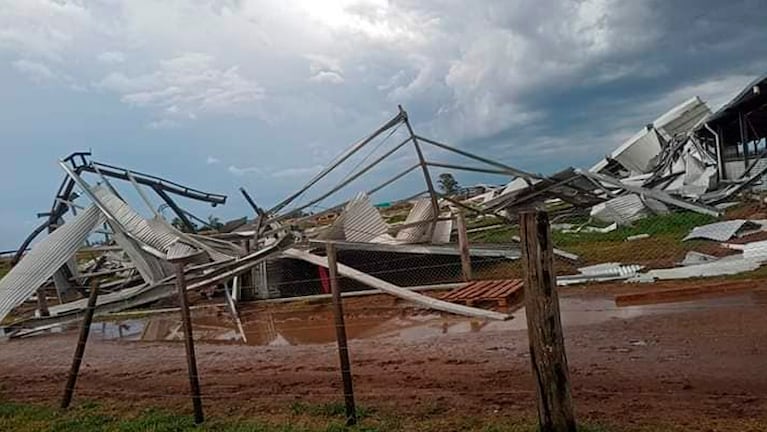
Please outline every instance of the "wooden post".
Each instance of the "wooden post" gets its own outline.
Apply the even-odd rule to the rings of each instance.
[[[569,375],[563,337],[556,285],[556,275],[553,267],[554,257],[549,225],[548,214],[543,211],[525,211],[520,213],[520,223],[522,246],[522,254],[526,271],[525,286],[525,302],[532,368],[537,387],[539,424],[541,432],[575,432],[576,428],[568,379]]]
[[[328,264],[329,276],[332,295],[336,334],[341,368],[341,373],[343,382],[344,396],[346,410],[347,426],[355,425],[357,421],[352,376],[350,366],[344,317],[340,289],[338,281],[338,271],[335,247],[333,243],[326,243],[326,249]]]
[[[472,278],[472,271],[468,237],[466,223],[463,212],[459,210],[457,214],[457,223],[458,239],[462,270],[463,280],[469,282]]]
[[[203,408],[201,400],[199,380],[195,353],[191,317],[188,305],[186,290],[186,285],[183,262],[175,262],[176,281],[178,290],[179,304],[182,317],[189,379],[194,411],[195,424],[201,424],[204,420]]]
[[[44,288],[39,288],[37,291],[37,298],[38,312],[40,317],[46,317],[50,316],[50,314],[47,303],[46,293]]]
[[[72,364],[70,369],[61,402],[61,408],[65,409],[70,406],[83,357],[85,348],[88,338],[97,300],[98,292],[98,284],[95,280],[91,283],[91,287],[83,320],[80,327],[78,342],[73,358]]]

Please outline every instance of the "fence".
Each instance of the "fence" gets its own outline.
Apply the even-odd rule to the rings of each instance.
[[[529,388],[492,388],[449,391],[443,386],[432,392],[435,397],[453,394],[482,397],[506,395],[540,399],[538,409],[543,430],[573,430],[579,397],[588,394],[597,397],[619,397],[623,392],[604,388],[578,388],[570,391],[563,343],[569,336],[563,335],[558,320],[559,313],[555,290],[551,289],[557,281],[553,276],[572,275],[585,266],[608,263],[643,266],[642,271],[678,266],[690,252],[698,252],[716,258],[738,254],[737,250],[706,240],[684,240],[693,228],[715,220],[690,212],[678,212],[642,218],[625,227],[606,228],[576,217],[555,220],[551,225],[552,255],[531,259],[531,254],[547,250],[546,246],[535,246],[531,239],[549,238],[540,233],[541,225],[529,221],[527,233],[517,227],[485,219],[469,220],[468,234],[471,248],[499,251],[497,256],[471,256],[472,279],[526,279],[527,326],[534,355],[526,361],[536,377]],[[344,249],[336,245],[338,261],[375,277],[403,287],[414,287],[461,283],[464,278],[460,254],[399,254],[388,251]],[[744,280],[715,278],[709,281],[675,282],[671,295],[651,290],[645,295],[629,292],[632,288],[619,288],[617,296],[632,304],[669,300],[663,295],[695,296],[704,291],[722,294],[749,292],[759,286],[760,272],[733,276]],[[274,264],[270,281],[283,296],[322,294],[332,291],[333,271],[325,276],[316,266],[300,264],[294,260],[286,264]],[[765,306],[754,297],[741,296],[706,303],[662,304],[652,310],[662,316],[663,309],[717,315],[722,310],[759,311]],[[308,394],[298,391],[261,395],[205,382],[206,369],[202,368],[202,399],[273,398],[300,398]],[[562,314],[616,311],[617,307],[574,302],[567,296],[561,303]],[[653,390],[651,384],[633,392],[630,397],[670,398],[668,391]],[[738,231],[725,241],[734,244],[753,242],[763,234]],[[370,398],[387,397],[387,391],[366,389],[367,380],[356,386],[357,397]],[[363,290],[361,283],[339,276],[339,292],[350,293]],[[127,390],[137,397],[179,398],[187,395]],[[745,394],[733,394],[733,400],[765,399],[762,387]],[[629,346],[636,350],[653,335],[638,332]],[[350,365],[342,370],[355,371],[355,358],[359,355],[353,343],[348,347]],[[349,384],[343,392],[315,392],[312,396],[351,396]],[[708,398],[716,395],[716,387],[707,386],[697,392]],[[315,322],[313,327],[336,330],[344,327],[339,323],[331,325]],[[354,423],[356,410],[349,408],[346,413],[349,424]],[[512,258],[510,251],[516,247],[526,259]],[[569,392],[575,395],[575,409],[569,408]],[[430,394],[428,388],[417,393],[423,397]],[[593,278],[615,277],[592,273]],[[548,272],[548,259],[556,272]],[[680,287],[693,289],[690,293],[681,292]],[[390,389],[388,396],[397,396],[397,391]],[[616,350],[627,349],[618,341]],[[100,393],[91,391],[85,393],[97,397]],[[567,254],[577,255],[577,260],[570,259]],[[309,330],[310,324],[296,330]],[[272,327],[279,326],[279,321],[272,321]],[[618,275],[621,284],[626,275]],[[562,254],[555,254],[554,248],[561,250]],[[536,303],[541,308],[533,313]],[[345,374],[347,384],[351,374]],[[356,341],[358,335],[349,338]]]

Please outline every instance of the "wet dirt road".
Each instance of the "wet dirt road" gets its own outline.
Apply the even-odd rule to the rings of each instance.
[[[767,419],[767,308],[762,297],[749,293],[692,302],[616,308],[609,293],[591,294],[576,291],[563,295],[561,308],[576,411],[579,418],[616,424],[666,423],[689,426],[689,430],[704,430],[713,423],[719,426],[710,430],[744,430],[743,419]],[[346,304],[355,387],[360,404],[417,416],[439,411],[440,415],[534,415],[535,405],[523,310],[508,322],[485,322],[460,318],[448,318],[394,303],[389,296],[350,299]],[[199,339],[198,359],[205,404],[210,412],[226,415],[282,412],[292,401],[339,401],[340,384],[330,311],[326,305],[304,304],[249,308],[242,311],[248,345],[235,340],[239,335],[223,311],[198,313],[195,320]],[[168,316],[149,320],[126,320],[121,327],[114,323],[94,324],[75,399],[111,400],[128,407],[159,406],[188,410],[186,370],[183,345],[178,341],[177,318]],[[54,402],[60,395],[76,340],[73,331],[0,344],[0,393],[10,400]]]

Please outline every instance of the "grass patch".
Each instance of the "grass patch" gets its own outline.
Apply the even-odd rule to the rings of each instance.
[[[345,418],[346,412],[345,404],[341,402],[337,402],[313,404],[302,402],[296,402],[290,405],[290,409],[293,414],[326,417],[334,417]],[[372,412],[369,408],[361,406],[356,406],[356,412],[359,419],[369,417]]]
[[[360,415],[360,425],[348,428],[343,423],[343,405],[336,403],[319,404],[295,403],[284,409],[289,415],[277,415],[280,420],[231,417],[219,417],[209,414],[205,423],[195,427],[191,416],[178,414],[158,409],[149,409],[131,414],[124,414],[116,408],[106,409],[95,403],[83,403],[65,412],[43,405],[0,402],[0,432],[34,432],[41,431],[64,432],[86,431],[107,432],[189,432],[193,431],[206,432],[404,432],[416,431],[423,432],[465,431],[490,432],[537,432],[538,428],[534,417],[474,414],[464,415],[437,406],[427,407],[418,414],[403,415],[397,411],[381,412],[377,410],[363,409]],[[702,418],[699,425],[629,424],[625,426],[605,425],[585,421],[579,422],[578,432],[673,432],[691,430],[720,430],[763,431],[765,424],[763,420],[749,419],[738,420],[731,424],[725,421],[709,420]]]

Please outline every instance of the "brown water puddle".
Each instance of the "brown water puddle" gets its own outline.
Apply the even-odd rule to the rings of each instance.
[[[408,341],[442,337],[446,335],[480,332],[526,330],[526,318],[524,309],[517,310],[509,321],[492,321],[460,317],[393,306],[346,310],[345,319],[348,339],[397,338]],[[335,332],[332,311],[329,305],[317,305],[285,310],[271,310],[243,305],[241,316],[248,345],[271,346],[335,343]],[[680,313],[691,310],[744,305],[761,305],[767,308],[764,296],[741,294],[727,297],[666,304],[617,307],[611,298],[578,298],[566,297],[559,299],[563,325],[567,327],[597,324],[614,319],[629,320],[644,316]],[[93,324],[91,332],[95,339],[157,342],[182,340],[181,319],[175,315],[168,314],[149,318]],[[209,343],[242,343],[240,335],[231,317],[222,308],[213,312],[195,311],[193,320],[195,339]]]

